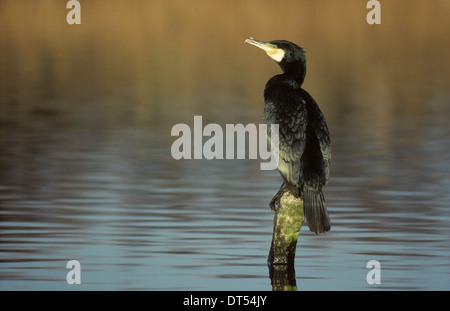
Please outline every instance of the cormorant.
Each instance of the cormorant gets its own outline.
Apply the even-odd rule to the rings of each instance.
[[[283,194],[288,190],[297,197],[303,198],[304,212],[310,230],[317,234],[330,230],[330,223],[321,186],[328,183],[331,152],[329,131],[324,117],[316,102],[308,92],[301,87],[306,75],[306,59],[304,49],[286,40],[259,41],[249,37],[245,42],[262,49],[280,66],[283,73],[273,77],[267,82],[264,92],[265,103],[263,117],[264,121],[268,126],[268,138],[270,143],[270,124],[279,124],[279,156],[278,169],[283,179],[283,184],[270,203],[271,210],[275,211]]]

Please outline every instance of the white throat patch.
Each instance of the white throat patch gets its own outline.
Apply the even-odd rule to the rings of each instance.
[[[274,50],[267,51],[267,55],[277,62],[282,62],[280,61],[284,58],[285,54],[284,50],[278,48],[276,49],[272,49]]]

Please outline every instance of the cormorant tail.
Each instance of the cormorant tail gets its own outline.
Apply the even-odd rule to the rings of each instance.
[[[311,231],[317,234],[326,232],[330,230],[330,221],[325,204],[324,196],[323,195],[321,189],[316,189],[308,185],[304,185],[303,190],[303,195],[304,213],[309,227]]]

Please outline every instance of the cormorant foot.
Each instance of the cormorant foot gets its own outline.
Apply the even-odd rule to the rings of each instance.
[[[288,187],[286,186],[284,182],[283,183],[280,188],[276,194],[272,199],[269,205],[271,209],[273,212],[277,212],[277,210],[280,206],[280,201],[282,197],[285,192],[289,191]]]
[[[283,195],[286,191],[288,191],[284,183],[283,183],[281,187],[277,193],[272,199],[269,205],[272,211],[276,213],[278,208],[280,207],[280,201]]]
[[[276,213],[280,203],[280,198],[277,194],[271,201],[269,205],[271,210]]]

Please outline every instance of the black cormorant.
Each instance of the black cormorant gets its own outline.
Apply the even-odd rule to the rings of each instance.
[[[306,61],[304,49],[286,40],[259,41],[249,37],[245,42],[262,49],[274,60],[279,64],[283,73],[272,77],[265,86],[264,95],[265,102],[263,118],[268,127],[268,137],[270,142],[270,124],[279,124],[279,156],[278,169],[282,176],[284,181],[280,189],[270,202],[271,209],[275,211],[283,194],[288,190],[297,197],[303,198],[304,212],[310,230],[317,234],[330,230],[330,222],[321,187],[328,182],[331,153],[329,131],[324,117],[317,104],[310,94],[301,87],[306,75]]]

